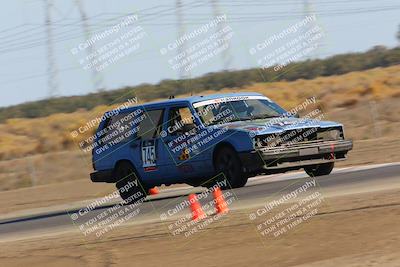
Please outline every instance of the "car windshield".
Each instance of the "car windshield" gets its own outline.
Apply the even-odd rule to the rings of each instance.
[[[216,102],[208,101],[200,102],[194,104],[196,111],[204,124],[210,125],[235,121],[240,121],[260,119],[278,117],[284,114],[286,111],[275,103],[266,98],[260,98],[258,99],[246,99],[230,101],[214,101]]]

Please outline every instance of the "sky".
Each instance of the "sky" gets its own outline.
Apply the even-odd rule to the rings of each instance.
[[[178,79],[183,73],[175,68],[176,57],[184,51],[200,52],[215,33],[227,30],[230,34],[221,45],[225,47],[223,51],[201,61],[184,75],[189,78],[226,69],[235,70],[260,67],[260,58],[269,54],[316,26],[322,33],[317,48],[299,59],[322,58],[342,53],[365,51],[377,45],[393,47],[399,44],[396,35],[400,22],[400,0],[307,0],[216,0],[214,7],[211,1],[182,0],[180,12],[177,12],[176,1],[166,0],[129,1],[85,0],[78,1],[64,0],[47,0],[51,5],[46,5],[46,0],[16,0],[3,2],[0,11],[0,84],[1,88],[0,107],[57,96],[81,95],[93,92],[100,89],[109,90],[146,83],[156,83],[165,79]],[[124,55],[97,72],[87,67],[87,63],[100,58],[121,44],[122,40],[131,42],[123,50]],[[251,54],[250,50],[257,47],[271,37],[291,28],[315,13],[315,20],[304,26],[300,27],[297,33],[292,33],[255,54]],[[174,49],[178,37],[185,33],[193,36]],[[92,40],[96,34],[107,35],[85,48],[88,40]],[[87,27],[82,23],[80,9],[85,13]],[[93,54],[98,48],[108,48],[101,53]],[[46,15],[49,15],[50,26],[46,25]],[[206,31],[201,32],[205,25],[209,25]],[[220,22],[213,24],[216,18],[220,18]],[[50,46],[47,36],[52,36]],[[115,30],[119,24],[119,31]]]

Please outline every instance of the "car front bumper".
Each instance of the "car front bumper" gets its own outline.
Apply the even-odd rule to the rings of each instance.
[[[248,152],[240,153],[240,157],[246,172],[251,172],[261,169],[268,170],[301,167],[309,165],[319,164],[338,161],[346,159],[346,155],[353,147],[353,142],[350,140],[338,140],[334,141],[312,141],[302,142],[276,147],[260,147],[255,150]]]

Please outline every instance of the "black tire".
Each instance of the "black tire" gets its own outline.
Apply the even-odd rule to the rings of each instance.
[[[247,183],[248,178],[243,171],[242,164],[238,156],[236,151],[231,147],[225,146],[218,150],[215,158],[214,165],[217,175],[223,173],[228,181],[227,185],[221,189],[237,188],[242,187]],[[209,187],[217,182],[213,181],[206,184]],[[219,175],[222,177],[218,180],[223,180],[223,175]]]
[[[125,204],[133,204],[144,199],[146,195],[147,190],[145,189],[138,176],[135,169],[130,162],[123,162],[118,164],[115,171],[115,175],[117,176],[116,188],[118,189],[119,193]]]
[[[200,182],[192,182],[186,181],[186,184],[193,187],[197,187],[202,186],[202,183]]]
[[[305,172],[311,177],[321,176],[330,174],[334,167],[334,162],[331,162],[329,163],[320,164],[316,165],[312,165],[304,167]]]

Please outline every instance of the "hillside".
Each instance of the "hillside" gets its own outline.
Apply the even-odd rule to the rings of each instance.
[[[379,68],[366,71],[349,73],[344,75],[318,78],[311,80],[299,80],[290,82],[257,83],[242,88],[224,89],[217,91],[220,93],[225,92],[252,91],[265,94],[286,108],[294,107],[309,97],[315,96],[323,111],[328,114],[336,109],[353,110],[361,106],[379,103],[392,99],[400,100],[400,65],[386,68]],[[71,113],[54,114],[46,117],[33,119],[9,119],[4,123],[0,125],[1,136],[0,143],[0,159],[2,160],[42,153],[78,149],[78,143],[91,135],[96,127],[75,139],[69,134],[94,118],[101,116],[103,112],[117,106],[118,104],[111,106],[99,106],[89,111],[81,110]],[[391,109],[384,109],[378,114],[369,114],[369,118],[362,119],[360,123],[376,116],[390,122],[397,122],[398,106],[394,105]],[[339,119],[351,122],[363,115],[352,112],[347,116]],[[365,131],[359,139],[367,139],[371,137],[372,132],[365,127]],[[382,131],[390,133],[393,127],[390,125],[383,127]],[[210,94],[218,92],[213,90],[202,91],[202,94]],[[352,134],[351,128],[348,133]]]
[[[154,85],[146,84],[114,90],[109,90],[81,96],[61,97],[26,103],[14,106],[0,108],[0,123],[10,118],[35,118],[48,116],[52,114],[74,112],[80,109],[84,109],[89,110],[101,105],[108,105],[111,103],[121,103],[134,96],[144,101],[150,101],[159,98],[166,98],[171,95],[178,95],[186,93],[198,93],[208,90],[219,90],[223,88],[244,88],[255,83],[282,81],[292,81],[300,79],[313,79],[317,77],[339,75],[355,71],[367,70],[378,67],[385,67],[400,64],[400,47],[390,49],[380,46],[378,46],[366,52],[362,53],[351,53],[333,56],[329,58],[321,60],[318,59],[301,62],[292,63],[280,71],[275,71],[271,68],[265,70],[253,69],[210,73],[198,78],[178,81],[174,80],[166,80]]]
[[[298,80],[290,82],[255,83],[241,88],[225,88],[217,92],[226,92],[253,91],[263,93],[288,109],[293,107],[303,102],[305,98],[315,96],[327,120],[339,121],[345,125],[346,135],[354,140],[354,150],[350,153],[349,160],[340,164],[341,166],[387,162],[400,161],[398,137],[400,133],[399,107],[400,93],[400,65],[327,77],[321,77],[310,80]],[[82,109],[71,113],[60,113],[41,118],[29,119],[9,119],[4,123],[0,125],[0,190],[5,190],[87,178],[92,169],[91,165],[90,152],[84,153],[79,148],[78,143],[89,136],[90,132],[73,139],[70,133],[105,111],[117,106],[117,104],[111,106],[102,105],[89,110]],[[212,94],[218,91],[208,90],[200,94]]]

